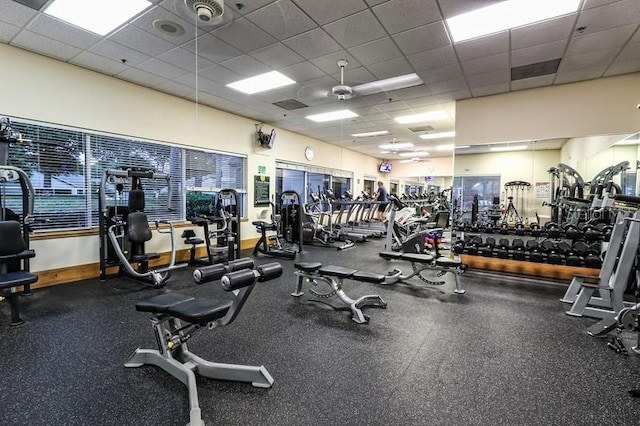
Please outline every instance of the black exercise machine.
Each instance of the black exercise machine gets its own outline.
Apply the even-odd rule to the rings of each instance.
[[[22,236],[22,231],[20,223],[16,221],[0,221],[0,295],[8,300],[11,308],[11,325],[14,326],[25,323],[20,317],[19,308],[19,295],[16,289],[21,286],[28,286],[38,280],[38,277],[28,271],[24,264],[26,260],[35,256],[35,252],[29,249]]]
[[[169,205],[171,201],[171,188],[169,175],[137,168],[125,168],[105,170],[101,181],[99,197],[100,280],[103,281],[110,277],[107,273],[108,268],[118,267],[117,276],[127,276],[158,288],[165,285],[173,270],[188,264],[175,264],[176,250],[173,226],[169,221],[156,220],[154,230],[159,234],[169,234],[171,243],[169,266],[154,269],[150,268],[149,262],[160,257],[158,253],[146,252],[145,243],[151,240],[153,234],[145,211],[145,193],[142,187],[142,179],[161,180],[167,183]],[[114,201],[111,205],[107,201],[107,184],[112,186],[116,189],[110,195]],[[126,198],[128,205],[118,205]],[[165,225],[169,229],[163,230],[159,224]],[[128,191],[124,189],[128,185]]]
[[[349,268],[331,265],[323,267],[320,262],[298,262],[294,264],[297,270],[294,272],[297,277],[296,289],[291,295],[295,297],[299,297],[303,295],[302,287],[304,282],[308,282],[315,287],[321,284],[327,285],[329,291],[325,293],[320,292],[310,287],[310,292],[319,298],[313,301],[323,303],[336,308],[319,299],[328,299],[333,296],[337,296],[341,301],[349,307],[353,321],[359,324],[363,324],[368,323],[370,319],[368,315],[363,314],[362,309],[366,307],[370,307],[387,308],[387,303],[378,295],[367,295],[354,299],[347,296],[343,289],[343,281],[346,279],[380,284],[384,282],[385,276],[380,274],[370,273]]]
[[[212,269],[209,270],[211,279],[220,279],[224,290],[233,293],[233,299],[204,299],[178,293],[165,293],[136,303],[136,310],[151,313],[150,318],[158,350],[137,348],[124,365],[130,368],[146,365],[154,365],[161,368],[187,386],[189,395],[190,419],[189,426],[204,426],[199,405],[197,391],[196,374],[211,379],[252,383],[253,387],[270,388],[275,381],[264,366],[250,366],[210,362],[189,351],[187,341],[200,331],[228,325],[233,322],[241,310],[257,282],[264,282],[280,277],[282,273],[282,266],[276,262],[265,264],[253,269],[253,261],[249,258],[250,268],[228,273],[226,265],[214,265],[210,267],[216,270],[215,277]]]
[[[221,262],[229,261],[240,257],[240,246],[241,236],[240,232],[241,208],[237,192],[232,189],[223,189],[218,192],[215,201],[206,214],[200,214],[190,219],[192,223],[203,229],[203,238],[198,238],[194,230],[190,229],[184,230],[180,238],[184,238],[184,242],[191,245],[189,264],[193,266],[210,265]],[[205,244],[207,256],[203,258],[196,258],[197,245]]]
[[[269,256],[284,258],[289,259],[294,259],[298,253],[303,251],[302,232],[302,207],[299,196],[296,191],[289,190],[283,192],[278,198],[278,204],[271,203],[272,209],[272,213],[271,222],[261,221],[253,221],[252,223],[261,235],[253,250],[253,255],[263,254]],[[267,235],[268,232],[273,232],[273,234]]]

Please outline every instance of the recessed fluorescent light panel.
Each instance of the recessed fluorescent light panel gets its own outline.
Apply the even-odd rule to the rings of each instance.
[[[103,36],[111,32],[125,23],[138,14],[153,4],[146,0],[56,0],[45,9],[44,13],[81,28],[99,35]]]
[[[450,18],[446,20],[451,35],[454,42],[458,42],[495,33],[505,30],[546,20],[577,11],[581,0],[508,0],[478,9]]]
[[[462,145],[460,146],[455,146],[456,151],[458,149],[463,149],[470,148],[470,146],[468,145]]]
[[[361,84],[353,87],[353,89],[359,96],[363,96],[384,91],[391,91],[421,85],[425,82],[415,73],[408,74],[367,83]]]
[[[426,151],[414,151],[412,152],[406,152],[400,153],[397,155],[404,157],[418,157],[427,156],[430,154]]]
[[[401,124],[406,124],[413,123],[430,121],[435,120],[440,120],[448,118],[448,114],[442,110],[430,112],[415,114],[404,116],[395,117],[395,121]]]
[[[395,143],[380,145],[379,148],[386,150],[396,150],[400,149],[409,148],[413,146],[413,144],[409,142],[401,142],[399,143]]]
[[[226,86],[247,94],[253,94],[296,83],[295,81],[277,71],[273,71],[228,84]]]
[[[353,112],[349,110],[340,110],[331,112],[312,115],[305,117],[310,120],[317,122],[324,122],[343,119],[357,117],[358,115]]]
[[[524,150],[528,149],[526,145],[518,145],[514,146],[510,146],[494,147],[490,148],[491,151],[496,152],[517,151]]]
[[[419,161],[419,158],[415,157],[417,158],[405,159],[397,161],[400,163],[408,163],[415,162]]]
[[[361,138],[377,136],[389,134],[389,131],[384,130],[382,131],[374,131],[370,132],[362,133],[351,134],[352,137],[356,137]]]
[[[449,131],[451,132],[430,133],[419,135],[420,138],[425,139],[435,139],[446,138],[455,137],[455,131]]]
[[[439,145],[435,147],[436,151],[453,151],[455,148],[454,144],[445,144],[443,145]]]

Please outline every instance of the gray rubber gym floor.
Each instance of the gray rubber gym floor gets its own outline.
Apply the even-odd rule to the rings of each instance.
[[[295,284],[293,261],[281,260],[285,271],[280,279],[258,284],[237,320],[229,326],[200,333],[188,342],[191,351],[211,361],[265,366],[276,381],[271,389],[259,389],[247,384],[198,379],[198,392],[203,418],[208,425],[494,425],[498,424],[607,425],[639,424],[640,400],[629,396],[627,390],[640,387],[640,372],[636,356],[624,357],[608,349],[604,341],[588,337],[584,331],[595,320],[567,317],[559,300],[565,289],[560,286],[467,273],[462,278],[467,294],[454,295],[452,283],[434,288],[405,284],[385,286],[348,281],[344,289],[351,297],[378,293],[388,302],[388,309],[368,309],[370,325],[357,325],[346,310],[335,311],[323,304],[309,303],[308,286],[302,301],[290,296]],[[190,268],[177,272],[164,290],[156,290],[123,278],[100,283],[97,279],[36,290],[32,296],[22,298],[24,325],[10,328],[8,303],[0,303],[0,355],[3,381],[1,425],[185,425],[188,421],[188,394],[183,384],[155,366],[128,369],[122,365],[136,347],[157,348],[146,314],[135,311],[135,301],[166,291],[176,291],[202,297],[227,297],[217,282],[195,286]],[[308,246],[300,258],[383,273],[398,265],[408,270],[408,264],[386,261],[377,256],[383,242],[374,240],[343,252]],[[258,263],[279,260],[260,256]]]

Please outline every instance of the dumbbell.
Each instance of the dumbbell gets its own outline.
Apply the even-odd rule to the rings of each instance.
[[[526,244],[527,251],[529,252],[529,259],[534,262],[543,262],[544,260],[544,255],[541,250],[537,241],[535,240],[528,240]]]
[[[506,238],[500,238],[499,240],[495,251],[498,258],[504,259],[508,259],[509,257],[509,249],[510,243],[508,239]]]
[[[529,228],[530,228],[531,235],[535,237],[540,237],[541,233],[541,229],[539,224],[537,223],[531,223]]]
[[[566,256],[566,262],[568,266],[582,266],[584,263],[584,257],[588,250],[589,246],[586,242],[578,240],[574,242],[571,248],[571,250]]]
[[[560,238],[562,235],[562,231],[558,224],[554,222],[550,222],[546,224],[545,225],[545,229],[546,235],[550,238]]]
[[[574,241],[580,239],[583,235],[583,231],[579,230],[577,226],[573,225],[569,225],[565,226],[564,231],[566,238],[570,239]]]
[[[585,254],[584,262],[586,267],[591,268],[601,268],[602,264],[601,251],[601,243],[591,243]]]
[[[525,260],[526,256],[526,250],[524,242],[522,239],[514,239],[511,244],[512,252],[513,259],[518,260]]]
[[[470,241],[466,246],[467,253],[471,255],[477,255],[479,246],[482,244],[482,238],[478,236],[473,236],[475,237],[471,237]]]
[[[491,257],[493,254],[493,250],[495,246],[496,243],[494,238],[492,237],[487,237],[485,240],[484,244],[478,247],[478,255],[486,257]]]
[[[558,251],[556,242],[549,239],[544,239],[540,245],[541,250],[546,254],[548,262],[551,264],[561,264],[565,258]]]

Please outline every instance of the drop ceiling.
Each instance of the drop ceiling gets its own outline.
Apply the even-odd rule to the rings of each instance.
[[[41,0],[0,0],[0,41],[18,47],[137,84],[262,122],[380,158],[400,158],[397,153],[381,154],[378,145],[392,141],[413,143],[416,151],[433,150],[435,145],[452,143],[454,139],[422,140],[420,134],[452,131],[455,127],[455,100],[587,80],[640,71],[640,0],[583,0],[577,13],[459,43],[452,42],[444,19],[498,2],[498,0],[245,0],[226,2],[223,23],[214,26],[201,24],[183,8],[182,0],[152,0],[152,7],[104,38],[64,23],[41,12],[51,1]],[[416,72],[425,84],[339,101],[330,92],[341,81],[337,60],[348,59],[343,82],[351,86]],[[253,95],[246,95],[226,87],[228,83],[275,69],[295,80],[296,84]],[[304,117],[344,108],[354,111],[359,117],[338,122],[314,123]],[[420,123],[398,124],[394,117],[438,110],[447,111],[447,118]],[[388,135],[356,139],[350,134],[386,130]],[[185,31],[165,31],[175,24]]]

